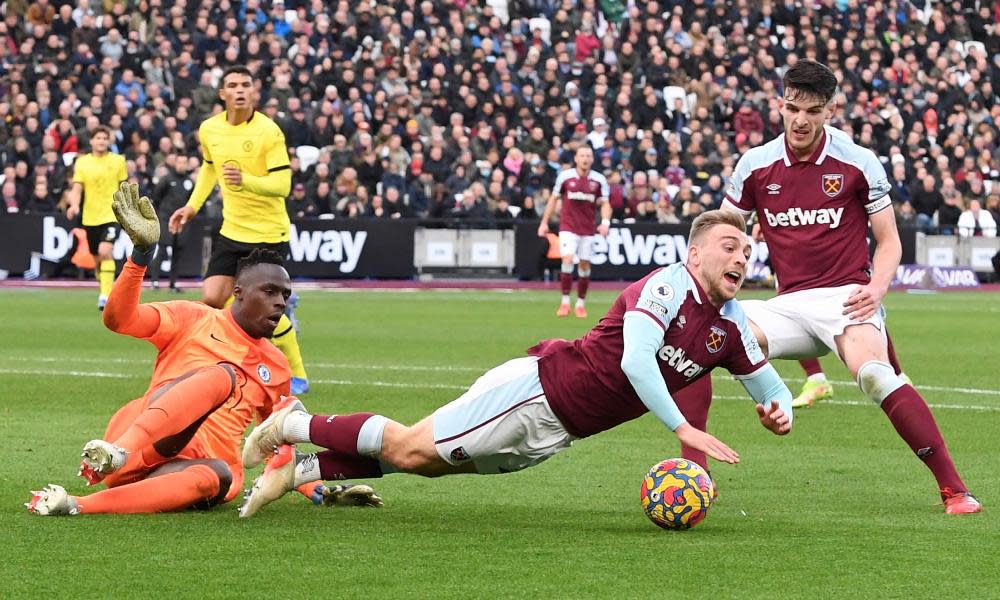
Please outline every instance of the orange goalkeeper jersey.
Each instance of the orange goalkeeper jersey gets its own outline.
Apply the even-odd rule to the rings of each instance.
[[[134,302],[109,302],[106,310],[130,313],[120,316],[130,319],[123,328],[114,330],[147,340],[158,349],[147,397],[164,385],[195,369],[220,363],[229,363],[237,367],[238,382],[233,395],[204,421],[198,432],[211,455],[233,465],[241,465],[241,448],[243,433],[255,418],[259,421],[266,417],[282,395],[289,395],[290,369],[286,358],[267,338],[253,339],[237,325],[229,309],[215,309],[199,302],[179,301],[153,303],[138,305],[138,290],[145,270],[129,260],[120,276],[116,286],[135,287]],[[120,315],[108,314],[113,320]]]

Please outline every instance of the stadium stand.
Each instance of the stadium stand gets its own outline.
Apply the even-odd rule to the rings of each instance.
[[[899,220],[936,228],[944,196],[921,192],[923,180],[953,181],[960,213],[974,199],[1000,223],[1000,100],[994,83],[1000,81],[1000,1],[933,2],[836,0],[759,2],[572,0],[311,1],[7,0],[0,29],[0,156],[4,213],[61,211],[74,158],[100,123],[115,131],[114,150],[125,155],[131,176],[146,190],[167,174],[178,151],[197,165],[197,126],[219,107],[215,89],[225,66],[246,63],[262,80],[259,108],[282,125],[293,158],[295,188],[306,197],[288,204],[314,206],[302,214],[342,218],[393,216],[529,219],[540,215],[556,172],[582,142],[596,145],[597,167],[620,182],[622,199],[636,198],[632,185],[640,171],[653,201],[642,209],[626,200],[615,217],[649,219],[655,206],[665,223],[693,218],[692,204],[719,205],[718,182],[701,194],[715,175],[725,184],[740,153],[781,133],[775,96],[785,67],[803,57],[829,63],[842,81],[834,123],[880,156],[895,182]],[[913,194],[937,203],[917,208],[906,199]]]

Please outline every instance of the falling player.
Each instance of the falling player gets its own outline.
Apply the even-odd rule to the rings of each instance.
[[[557,204],[561,204],[559,230],[560,253],[562,258],[560,282],[562,297],[556,316],[563,317],[569,315],[574,261],[579,260],[577,290],[578,297],[575,309],[575,316],[586,318],[585,299],[589,285],[595,232],[603,236],[608,236],[612,211],[609,201],[609,186],[605,176],[591,169],[594,159],[593,151],[589,144],[582,144],[576,151],[574,159],[575,167],[561,171],[558,175],[538,228],[538,237],[546,237],[549,231],[549,222],[555,213]],[[595,228],[594,205],[600,209],[601,224]]]
[[[246,518],[305,480],[377,477],[396,471],[432,476],[460,473],[507,473],[536,465],[571,445],[574,440],[604,431],[651,411],[684,443],[726,463],[738,463],[739,455],[719,439],[690,425],[671,395],[721,365],[735,375],[757,403],[756,410],[763,426],[779,436],[791,431],[791,394],[759,349],[738,302],[733,299],[744,279],[750,247],[739,215],[709,210],[692,223],[687,262],[660,269],[627,287],[596,327],[578,341],[546,340],[528,351],[530,356],[511,360],[481,376],[464,395],[410,427],[371,413],[313,417],[298,401],[277,410],[250,434],[243,449],[244,462],[252,466],[279,446],[278,454],[253,485],[240,512]],[[308,442],[328,448],[317,455],[300,454],[290,445]]]

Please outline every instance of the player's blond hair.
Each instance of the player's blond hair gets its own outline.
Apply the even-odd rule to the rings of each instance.
[[[730,225],[742,231],[746,231],[746,224],[742,216],[733,211],[725,210],[711,210],[701,214],[693,220],[689,236],[689,245],[694,245],[712,228],[717,225]]]

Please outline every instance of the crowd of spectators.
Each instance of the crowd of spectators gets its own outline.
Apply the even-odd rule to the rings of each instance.
[[[0,30],[0,156],[5,212],[52,212],[60,208],[75,153],[86,152],[90,135],[100,123],[114,130],[114,150],[125,155],[131,176],[147,191],[171,172],[182,155],[191,177],[199,164],[196,130],[203,119],[220,109],[215,88],[226,65],[245,64],[258,76],[259,109],[281,125],[292,156],[293,188],[286,205],[295,217],[538,219],[558,170],[569,165],[580,143],[595,147],[595,167],[608,176],[615,219],[678,223],[719,205],[738,155],[782,132],[777,100],[785,67],[805,57],[828,63],[842,81],[832,124],[881,156],[892,181],[899,220],[925,228],[960,233],[960,220],[979,234],[1000,220],[1000,34],[999,1],[912,2],[904,0],[674,0],[645,2],[614,0],[400,0],[396,1],[252,0],[6,0]]]

